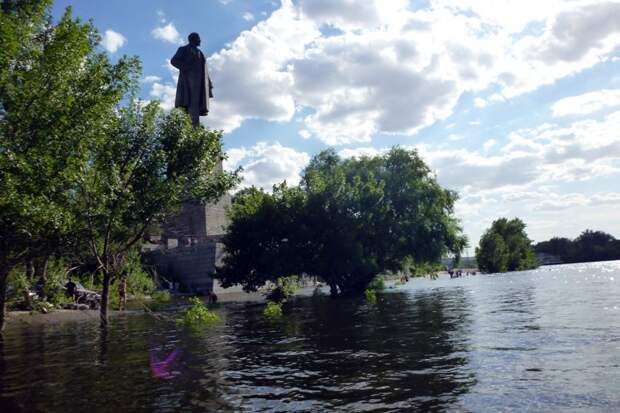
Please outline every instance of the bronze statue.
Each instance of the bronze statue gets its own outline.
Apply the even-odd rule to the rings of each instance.
[[[171,64],[180,71],[178,79],[175,102],[175,107],[181,107],[186,109],[192,119],[192,123],[195,127],[199,125],[199,116],[206,116],[209,111],[209,98],[213,97],[212,91],[213,87],[212,83],[209,77],[207,61],[204,55],[198,47],[201,41],[198,33],[191,33],[188,37],[189,44],[185,46],[179,47],[173,58],[171,60]]]

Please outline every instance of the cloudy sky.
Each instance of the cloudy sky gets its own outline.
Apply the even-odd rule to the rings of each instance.
[[[200,32],[215,88],[210,117],[202,119],[206,126],[226,130],[227,167],[244,166],[244,185],[270,186],[283,180],[296,184],[308,159],[324,148],[333,147],[344,157],[381,153],[395,145],[418,149],[444,186],[460,192],[457,212],[474,247],[489,222],[502,216],[523,218],[535,242],[555,236],[575,237],[586,228],[599,229],[620,236],[620,1],[551,0],[188,0],[183,2],[159,0],[108,0],[104,2],[61,0],[53,8],[57,16],[69,4],[80,17],[92,18],[103,36],[102,46],[115,60],[124,54],[137,55],[143,60],[142,98],[160,100],[165,108],[172,108],[177,74],[168,61],[190,31]]]

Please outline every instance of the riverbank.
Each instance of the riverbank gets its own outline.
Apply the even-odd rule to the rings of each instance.
[[[28,325],[33,327],[68,322],[93,321],[99,319],[99,310],[71,310],[59,309],[44,313],[29,311],[11,311],[7,312],[6,325],[7,328],[18,325]],[[256,292],[248,293],[241,291],[218,294],[218,303],[247,302],[257,302],[266,301],[262,292]],[[134,310],[120,311],[108,310],[109,317],[114,317],[120,314],[125,314],[135,312],[141,310]]]

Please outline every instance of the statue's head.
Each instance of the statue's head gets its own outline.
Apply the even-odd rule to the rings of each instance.
[[[193,46],[200,46],[201,40],[199,34],[195,32],[192,32],[188,37],[189,44]]]

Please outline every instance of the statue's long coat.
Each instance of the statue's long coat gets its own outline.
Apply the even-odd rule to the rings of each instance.
[[[209,77],[207,61],[202,52],[197,48],[191,45],[187,45],[179,48],[174,56],[171,60],[171,64],[180,71],[177,86],[175,102],[175,107],[180,107],[189,108],[194,104],[198,104],[200,116],[207,116],[209,109],[209,98],[213,97],[212,90],[213,86]],[[209,94],[207,96],[207,86]]]

